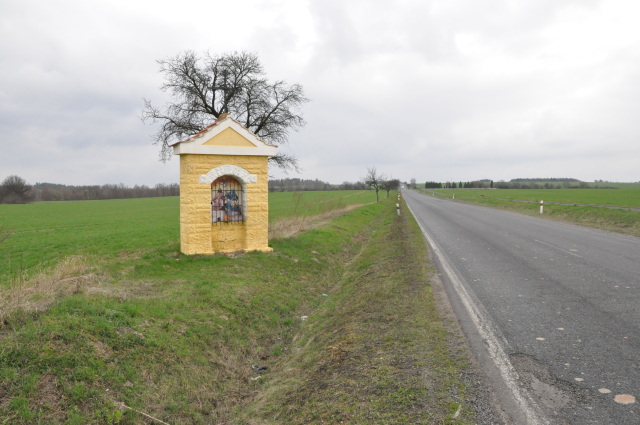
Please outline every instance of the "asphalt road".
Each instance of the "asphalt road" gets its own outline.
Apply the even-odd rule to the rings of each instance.
[[[510,393],[513,398],[502,406],[513,423],[592,424],[640,424],[640,239],[524,215],[440,199],[410,191],[403,191],[404,198],[426,235],[453,304],[478,357],[501,394]]]

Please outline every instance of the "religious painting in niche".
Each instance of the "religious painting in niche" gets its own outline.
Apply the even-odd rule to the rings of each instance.
[[[211,197],[212,223],[219,223],[242,222],[244,221],[242,200],[243,202],[243,191],[242,184],[234,178],[230,176],[222,176],[215,180],[211,185]]]

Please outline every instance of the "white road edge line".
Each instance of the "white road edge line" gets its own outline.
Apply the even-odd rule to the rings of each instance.
[[[518,375],[510,361],[508,356],[499,340],[491,330],[491,324],[484,316],[476,306],[462,283],[447,261],[441,250],[436,243],[430,236],[420,221],[416,216],[408,203],[406,203],[409,210],[418,224],[433,253],[437,256],[445,272],[451,281],[456,292],[476,327],[479,334],[486,344],[488,351],[506,386],[508,387],[525,416],[528,424],[533,425],[538,425],[549,424],[549,422],[541,417],[531,405],[529,399],[517,383]]]

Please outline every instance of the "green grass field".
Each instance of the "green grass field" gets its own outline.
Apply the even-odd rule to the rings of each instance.
[[[0,285],[6,285],[18,278],[23,279],[45,269],[55,266],[61,259],[74,255],[81,255],[95,259],[112,259],[130,252],[155,249],[159,247],[170,250],[179,250],[178,197],[124,200],[49,202],[20,205],[0,205],[0,223],[14,233],[0,247],[3,254],[0,259]]]
[[[0,205],[0,223],[13,233],[0,247],[0,286],[14,282],[56,265],[60,259],[79,254],[94,259],[111,259],[161,247],[169,251],[179,251],[179,197],[94,201],[46,202],[22,205]],[[308,216],[343,208],[349,205],[375,202],[375,193],[370,191],[336,191],[332,192],[294,192],[270,194],[270,221],[293,216]]]
[[[640,182],[589,182],[588,185],[593,188],[607,188],[628,189],[640,189]]]
[[[342,210],[348,203],[367,204],[291,238],[270,240],[275,252],[227,256],[182,256],[178,251],[178,198],[111,201],[0,205],[0,222],[15,232],[1,244],[3,284],[0,288],[0,424],[139,424],[148,423],[193,424],[229,424],[328,423],[339,417],[344,424],[410,423],[475,424],[472,402],[473,386],[460,377],[468,376],[468,360],[451,341],[456,340],[436,311],[428,276],[433,274],[418,227],[409,216],[396,217],[394,197],[375,204],[373,191],[352,195],[333,192],[309,195],[275,194],[271,199],[278,221],[288,214],[311,214],[311,207],[302,209],[299,205],[324,203],[315,211],[325,214],[330,204]],[[268,366],[268,372],[260,376],[251,369],[253,364]],[[321,382],[325,391],[312,398],[315,382]],[[452,417],[462,403],[465,407],[457,420]]]
[[[270,221],[281,218],[293,216],[310,216],[333,210],[344,208],[350,205],[357,205],[375,202],[375,192],[369,191],[307,191],[303,192],[274,192],[270,193],[270,209],[269,211]],[[381,193],[382,197],[386,196]]]

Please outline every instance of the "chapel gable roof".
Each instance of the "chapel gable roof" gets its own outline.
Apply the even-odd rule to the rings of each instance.
[[[171,145],[173,149],[173,153],[177,155],[188,154],[231,155],[272,156],[276,155],[277,146],[270,144],[259,137],[245,127],[238,121],[226,113],[222,113],[214,122],[197,133],[182,141],[177,142]]]

